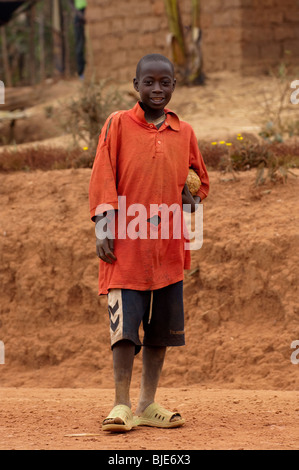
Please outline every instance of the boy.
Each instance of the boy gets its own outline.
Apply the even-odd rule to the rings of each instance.
[[[192,212],[198,203],[208,195],[209,181],[204,162],[198,148],[196,137],[190,125],[180,121],[178,117],[166,107],[170,100],[176,84],[173,65],[167,58],[159,54],[150,54],[139,60],[133,84],[141,99],[131,110],[117,112],[108,118],[102,130],[90,182],[90,216],[96,223],[97,253],[100,258],[99,283],[99,295],[108,293],[108,304],[115,385],[115,406],[102,425],[104,431],[128,431],[137,425],[144,425],[169,428],[184,425],[184,420],[179,413],[172,413],[155,403],[154,399],[167,347],[184,345],[183,281],[184,269],[190,269],[190,252],[184,250],[184,236],[178,237],[176,230],[183,227],[182,204],[190,204]],[[134,418],[129,395],[134,357],[140,350],[143,344],[143,366],[140,397]],[[192,197],[185,183],[191,165],[201,178],[201,186],[196,196]],[[180,207],[179,224],[175,223],[174,212],[169,211],[169,237],[161,236],[163,211],[165,207]],[[142,345],[137,332],[143,320],[144,336]],[[138,212],[146,217],[138,217],[138,225],[133,217]],[[109,230],[116,232],[109,235]]]

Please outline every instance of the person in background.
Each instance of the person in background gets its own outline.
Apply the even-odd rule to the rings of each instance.
[[[84,80],[85,58],[85,25],[86,21],[85,14],[87,6],[87,0],[70,0],[70,4],[74,15],[74,23],[75,41],[75,45],[77,68],[77,72],[80,79]]]

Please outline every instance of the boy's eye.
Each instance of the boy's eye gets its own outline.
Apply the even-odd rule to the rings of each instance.
[[[163,84],[161,85],[166,86],[170,86],[171,83],[169,81],[165,81],[161,83]]]
[[[144,84],[149,86],[152,85],[153,82],[149,80],[146,80],[144,83]]]

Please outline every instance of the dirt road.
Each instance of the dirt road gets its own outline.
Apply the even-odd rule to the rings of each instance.
[[[145,427],[141,427],[124,434],[113,434],[101,432],[99,423],[106,415],[113,400],[113,391],[106,389],[18,389],[14,388],[0,389],[1,408],[0,413],[0,449],[40,449],[51,450],[55,449],[120,450],[175,450],[179,451],[209,449],[279,449],[292,450],[299,449],[298,419],[299,415],[299,392],[291,391],[266,391],[223,389],[207,389],[194,386],[183,388],[163,388],[159,390],[157,398],[163,405],[181,412],[187,420],[183,428],[165,430]],[[67,437],[68,434],[82,434],[94,433],[99,435],[88,437]],[[133,406],[137,403],[137,391],[133,390],[132,396]]]

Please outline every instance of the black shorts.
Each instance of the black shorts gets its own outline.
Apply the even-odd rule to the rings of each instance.
[[[184,325],[183,288],[183,280],[166,287],[152,291],[140,291],[128,289],[111,289],[108,294],[108,308],[110,319],[111,348],[120,340],[130,340],[136,345],[136,355],[140,350],[142,345],[147,346],[165,347],[170,346],[181,346],[185,344]],[[143,323],[143,342],[140,341],[140,327],[142,321]]]

